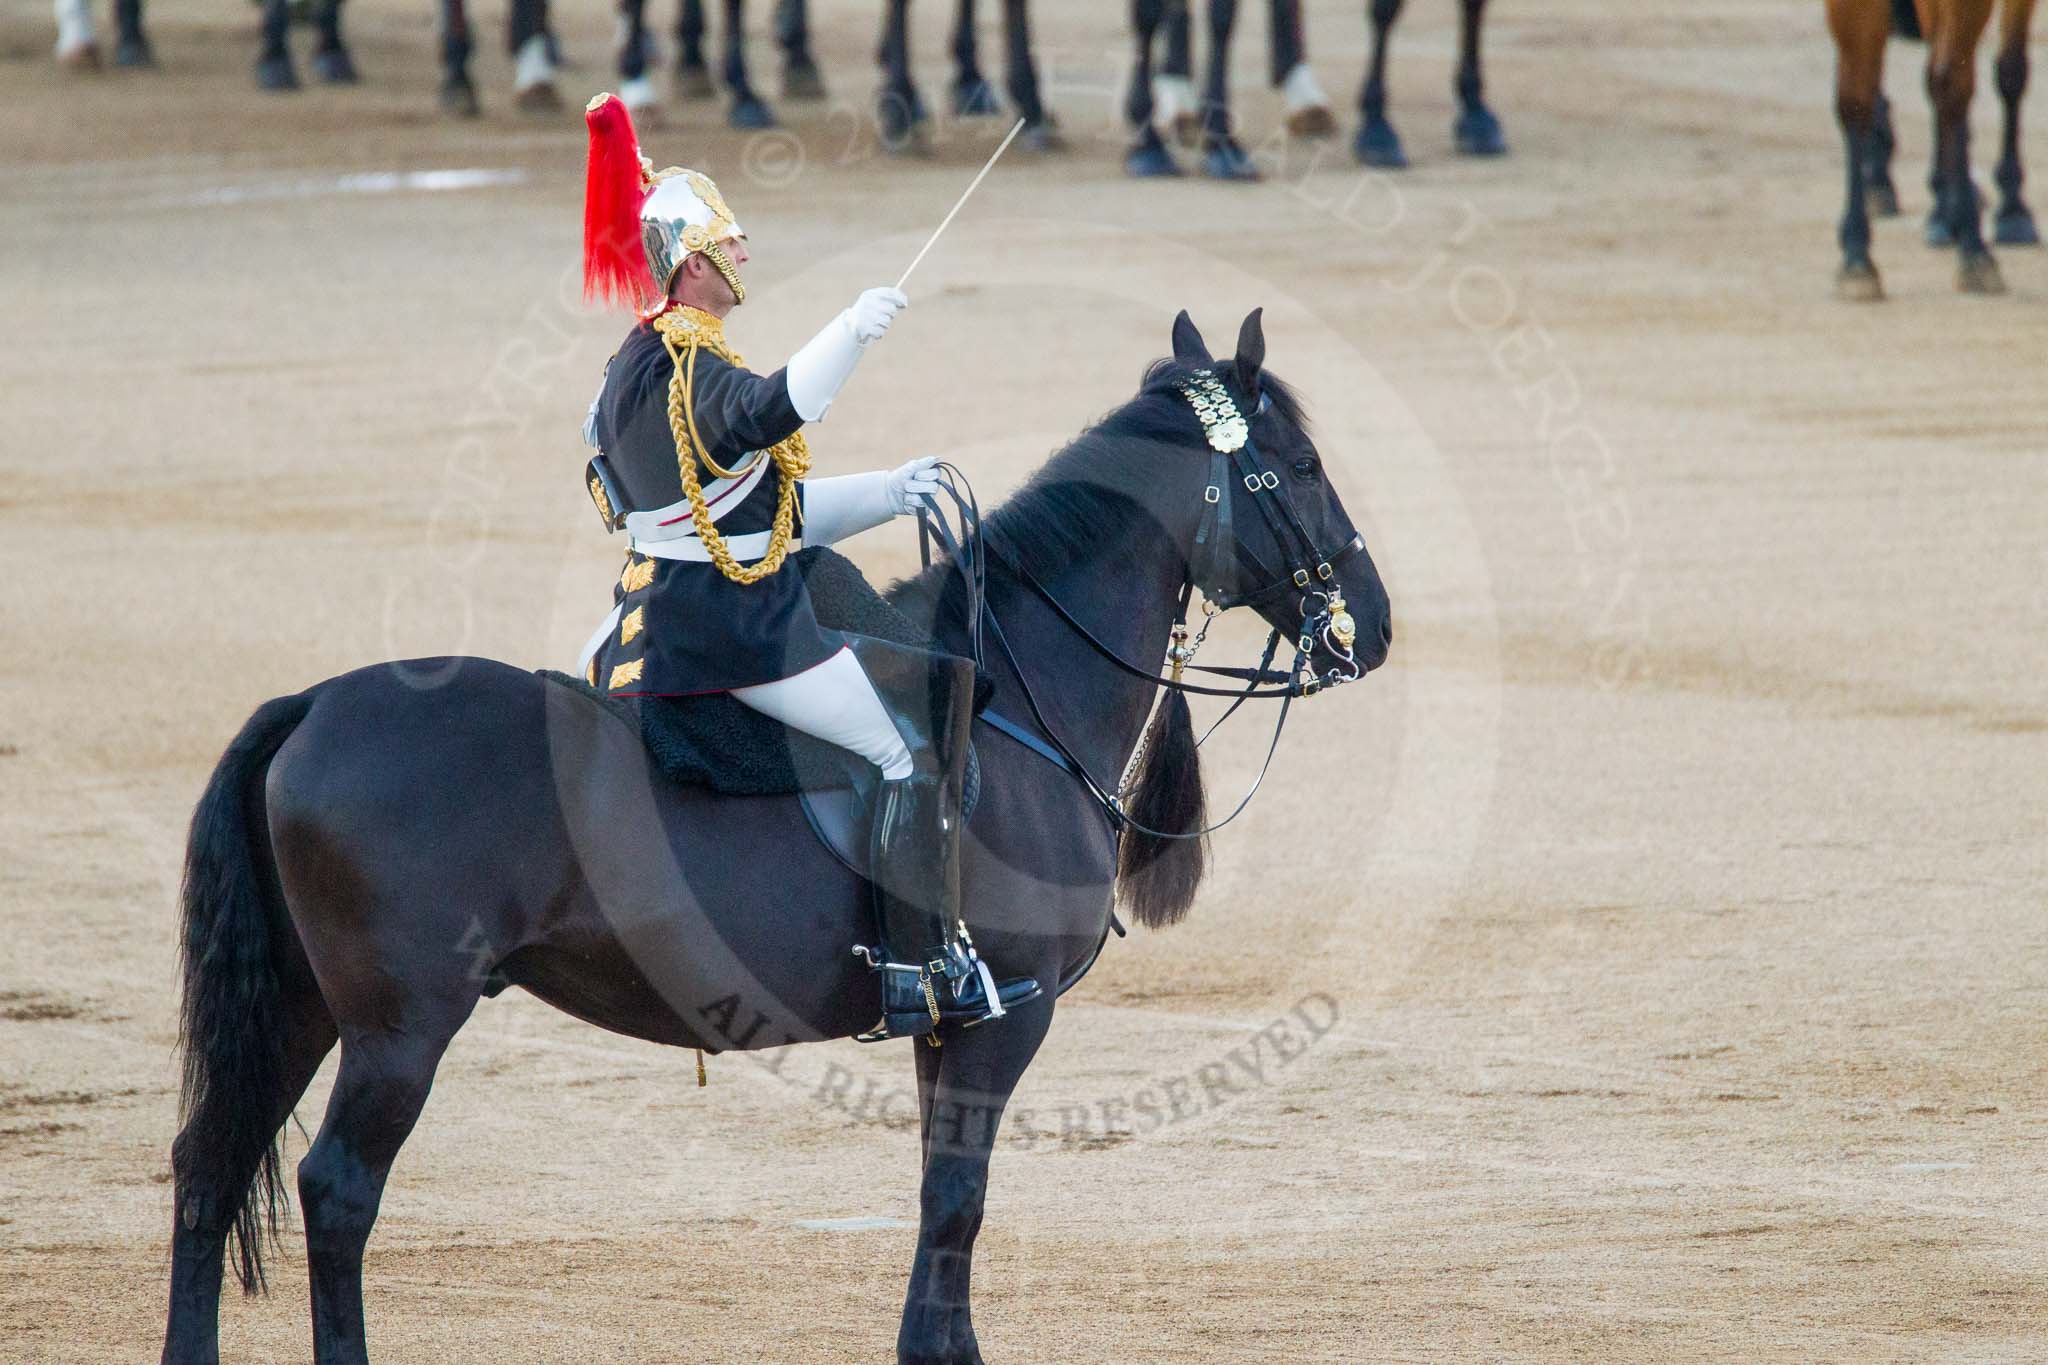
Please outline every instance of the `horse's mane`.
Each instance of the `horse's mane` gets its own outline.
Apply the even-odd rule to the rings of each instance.
[[[1246,413],[1257,401],[1244,393],[1228,362],[1194,363],[1164,358],[1148,367],[1136,396],[1102,417],[1049,459],[1017,492],[981,521],[991,577],[1012,578],[1017,568],[1042,582],[1098,553],[1103,545],[1127,541],[1135,525],[1153,520],[1145,508],[1147,486],[1156,483],[1161,459],[1195,458],[1207,448],[1198,422],[1179,390],[1185,380],[1205,369],[1223,378]],[[1200,829],[1206,822],[1205,796],[1191,717],[1185,696],[1173,692],[1160,704],[1144,739],[1145,758],[1126,798],[1128,812],[1136,822],[1167,832]],[[1117,898],[1139,922],[1153,928],[1175,923],[1187,914],[1206,867],[1206,839],[1160,839],[1127,827],[1118,843]],[[887,596],[901,606],[914,601],[934,620],[959,620],[965,611],[964,584],[942,559],[921,574],[892,586]],[[1306,431],[1306,416],[1297,393],[1269,373],[1260,375],[1259,391],[1286,421]]]

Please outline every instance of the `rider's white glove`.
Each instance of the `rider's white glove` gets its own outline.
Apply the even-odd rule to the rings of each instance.
[[[821,421],[864,353],[866,346],[886,333],[896,314],[908,305],[907,297],[897,288],[868,289],[789,360],[784,374],[792,405],[805,422]]]
[[[900,289],[891,287],[869,289],[863,292],[848,311],[851,316],[856,339],[863,346],[871,344],[886,333],[897,314],[909,305],[907,297]]]
[[[913,510],[915,496],[936,492],[940,487],[937,467],[940,462],[939,456],[925,456],[908,462],[888,474],[887,491],[895,515],[905,515]]]

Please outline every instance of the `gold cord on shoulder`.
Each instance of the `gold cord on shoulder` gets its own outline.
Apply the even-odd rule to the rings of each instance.
[[[651,324],[662,338],[673,365],[668,394],[668,416],[678,455],[680,483],[691,508],[695,532],[721,574],[742,586],[756,583],[778,571],[786,560],[795,527],[797,483],[810,472],[810,454],[802,432],[795,433],[763,453],[774,461],[782,477],[766,556],[751,566],[740,566],[715,526],[696,471],[700,460],[720,478],[734,477],[712,461],[694,426],[694,368],[697,351],[705,349],[737,368],[744,363],[725,341],[721,320],[687,305],[670,309]]]

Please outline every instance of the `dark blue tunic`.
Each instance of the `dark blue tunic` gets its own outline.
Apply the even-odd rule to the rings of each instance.
[[[675,695],[728,690],[788,678],[825,660],[840,646],[817,625],[802,578],[791,563],[751,586],[734,583],[710,563],[651,558],[630,552],[614,594],[622,617],[595,656],[591,680],[616,695]],[[651,511],[683,499],[677,450],[666,411],[673,365],[659,334],[644,323],[636,328],[610,363],[597,407],[595,433],[625,500],[625,511]],[[692,383],[695,430],[714,460],[729,470],[794,433],[804,424],[789,399],[783,371],[761,377],[700,349]],[[772,464],[757,486],[716,524],[728,539],[770,530],[783,476]],[[706,487],[718,476],[699,462],[698,479]]]

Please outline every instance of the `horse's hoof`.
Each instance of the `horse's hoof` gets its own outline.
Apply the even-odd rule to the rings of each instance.
[[[2039,231],[2031,211],[2023,204],[2015,204],[2000,210],[1995,220],[1994,239],[1997,244],[2009,246],[2034,246],[2040,244]]]
[[[1290,136],[1307,139],[1319,139],[1333,137],[1338,130],[1337,120],[1327,106],[1317,105],[1292,110],[1286,117],[1286,127]]]
[[[346,48],[337,47],[330,50],[317,52],[312,59],[313,70],[316,77],[328,84],[353,84],[359,81],[359,74]]]
[[[1354,157],[1361,165],[1387,169],[1398,169],[1407,167],[1409,163],[1399,137],[1390,123],[1382,119],[1369,121],[1361,127],[1353,142]]]
[[[626,78],[620,82],[618,94],[621,101],[636,119],[654,110],[660,101],[653,79],[644,74],[639,76]]]
[[[749,95],[736,99],[729,110],[728,117],[729,126],[738,129],[754,130],[769,129],[778,125],[770,106],[756,96]]]
[[[1875,302],[1883,300],[1884,294],[1880,276],[1874,265],[1866,262],[1857,264],[1845,264],[1837,276],[1836,285],[1837,296],[1846,302]]]
[[[1964,258],[1959,265],[1957,287],[1960,292],[1983,295],[2001,295],[2007,290],[2001,272],[1994,258],[1988,252]]]
[[[1191,149],[1198,147],[1201,141],[1202,127],[1200,117],[1192,112],[1179,112],[1171,120],[1171,131],[1175,142],[1181,147]]]
[[[1147,128],[1125,157],[1125,168],[1128,175],[1138,178],[1155,178],[1178,177],[1184,173],[1155,130]]]
[[[115,50],[114,63],[117,67],[130,68],[149,68],[155,65],[153,51],[146,37],[138,35],[120,39]]]
[[[1901,211],[1897,190],[1891,183],[1871,183],[1866,190],[1866,210],[1873,218],[1891,218],[1899,216]]]
[[[1202,172],[1208,178],[1229,181],[1249,182],[1259,180],[1261,175],[1251,159],[1236,142],[1226,139],[1209,148],[1203,155]]]
[[[439,102],[444,112],[457,117],[470,118],[480,115],[480,105],[473,86],[467,80],[444,82],[439,94]]]
[[[519,89],[515,95],[515,108],[522,113],[536,115],[547,115],[560,112],[565,104],[558,89],[552,81],[543,80]]]
[[[782,94],[785,99],[803,101],[823,100],[828,95],[820,72],[814,61],[807,59],[798,59],[786,64],[782,77]]]
[[[75,72],[91,72],[101,69],[101,59],[96,42],[88,41],[57,50],[56,59],[61,68]]]
[[[715,94],[715,89],[707,68],[700,65],[692,66],[678,65],[675,75],[675,86],[677,94],[685,100],[699,100],[709,98]]]
[[[1000,104],[995,91],[985,79],[979,77],[957,78],[952,87],[952,112],[959,117],[988,117],[1000,114]]]
[[[1457,151],[1463,155],[1484,157],[1505,155],[1508,150],[1500,123],[1494,114],[1484,106],[1476,104],[1463,109],[1454,125],[1454,138]]]
[[[299,89],[299,81],[288,56],[259,59],[255,69],[256,81],[259,88],[276,92],[293,91]]]
[[[1041,123],[1028,125],[1019,138],[1023,149],[1032,153],[1045,154],[1063,151],[1067,145],[1064,137],[1059,133],[1056,122],[1048,115]]]
[[[914,91],[886,91],[879,97],[876,110],[878,140],[883,150],[892,155],[924,156],[929,154],[929,147],[922,128],[926,116],[922,102]]]

